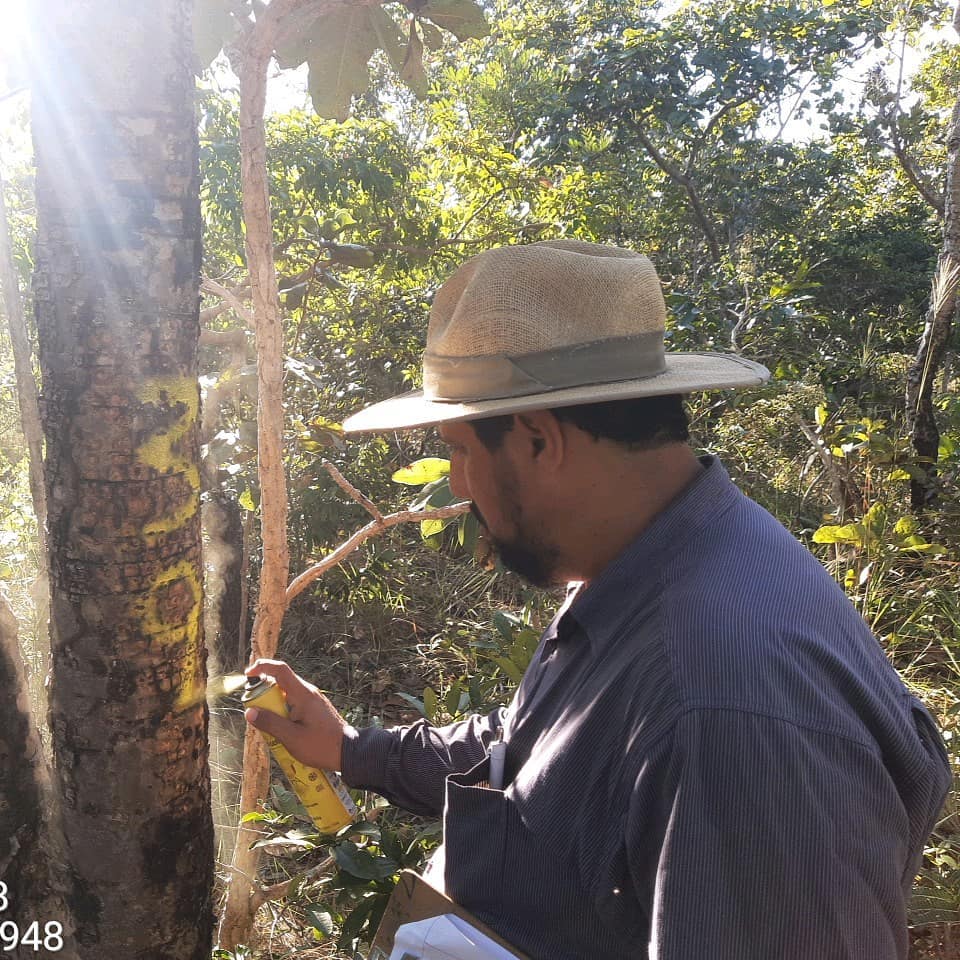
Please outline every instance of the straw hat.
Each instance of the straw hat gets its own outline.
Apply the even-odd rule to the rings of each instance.
[[[343,427],[348,432],[403,429],[538,409],[631,398],[758,385],[768,379],[769,371],[763,366],[729,353],[666,353],[664,348],[665,306],[658,277],[648,257],[616,246],[565,240],[491,249],[467,261],[439,288],[432,307],[423,362],[423,388],[370,406],[345,420]]]

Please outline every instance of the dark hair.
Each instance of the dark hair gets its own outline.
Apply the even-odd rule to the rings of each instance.
[[[665,395],[553,408],[549,411],[560,421],[571,423],[595,438],[611,440],[635,451],[654,449],[673,443],[686,442],[689,438],[689,422],[681,395]],[[512,429],[515,415],[510,414],[469,421],[479,439],[489,451],[495,451],[502,445],[505,434]]]

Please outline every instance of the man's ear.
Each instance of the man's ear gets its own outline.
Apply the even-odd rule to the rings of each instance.
[[[566,450],[566,438],[560,421],[548,410],[514,414],[518,438],[526,447],[532,460],[536,461],[538,465],[554,470],[562,463]]]

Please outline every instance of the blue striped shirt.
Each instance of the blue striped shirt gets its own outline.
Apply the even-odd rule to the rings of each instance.
[[[343,774],[349,784],[372,788],[413,812],[444,813],[444,844],[434,870],[442,870],[446,892],[530,956],[542,960],[646,957],[667,960],[901,960],[907,956],[906,905],[923,846],[949,787],[949,766],[938,734],[926,710],[907,691],[858,613],[820,563],[769,514],[738,491],[716,459],[705,458],[706,469],[598,578],[572,595],[549,627],[509,709],[436,729],[423,722],[392,730],[349,730],[344,746]],[[486,748],[501,723],[507,740],[506,789],[487,789]]]

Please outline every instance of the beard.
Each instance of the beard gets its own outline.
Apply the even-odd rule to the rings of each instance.
[[[526,529],[519,504],[512,504],[512,517],[517,534],[511,539],[496,537],[490,531],[480,511],[471,503],[470,509],[482,527],[485,535],[503,566],[518,575],[532,585],[539,587],[550,587],[559,582],[556,570],[560,551]]]

